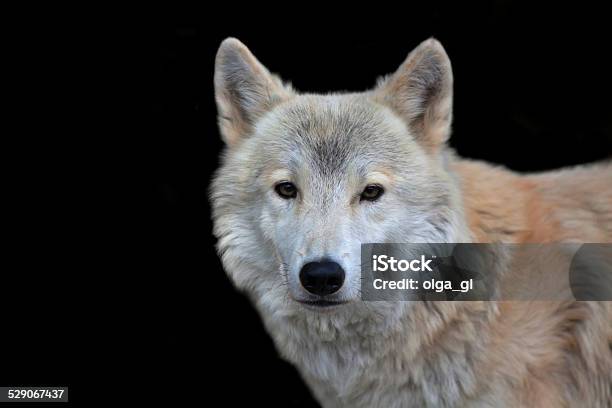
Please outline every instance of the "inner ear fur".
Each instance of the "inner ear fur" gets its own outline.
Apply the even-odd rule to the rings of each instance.
[[[452,106],[453,78],[450,60],[441,44],[436,40],[432,38],[423,42],[413,50],[395,73],[382,80],[374,91],[375,100],[389,107],[402,118],[418,142],[422,144],[428,151],[433,151],[446,142],[450,135],[452,116]]]
[[[234,38],[228,38],[222,42],[216,56],[214,82],[220,132],[225,143],[230,146],[235,145],[251,133],[257,120],[279,103],[291,97],[293,93],[289,86],[285,86],[279,78],[268,71],[255,57],[244,44]]]

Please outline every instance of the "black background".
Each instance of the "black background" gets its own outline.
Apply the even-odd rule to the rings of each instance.
[[[69,171],[77,174],[69,188],[74,195],[93,186],[96,209],[77,211],[59,188],[50,188],[64,219],[77,222],[70,236],[72,246],[58,242],[59,215],[43,212],[39,219],[54,218],[53,230],[35,225],[12,240],[19,252],[18,283],[35,282],[29,289],[10,289],[10,280],[5,280],[3,304],[7,317],[44,317],[35,328],[21,319],[1,335],[6,356],[0,365],[2,385],[70,385],[73,402],[112,400],[115,395],[134,400],[158,401],[178,406],[215,399],[273,406],[316,406],[293,368],[279,359],[248,300],[232,288],[215,253],[206,191],[223,145],[217,131],[212,79],[216,49],[225,36],[238,37],[269,68],[304,92],[361,91],[374,86],[377,77],[394,71],[417,43],[433,35],[443,43],[452,61],[455,78],[454,131],[450,142],[460,155],[501,164],[518,171],[539,171],[605,159],[612,154],[610,34],[605,12],[583,3],[563,7],[498,1],[468,5],[435,3],[430,7],[365,5],[354,13],[314,8],[246,8],[236,5],[215,9],[172,11],[162,8],[111,12],[99,24],[95,40],[79,39],[79,31],[63,33],[75,41],[74,53],[83,48],[93,51],[91,74],[80,75],[78,85],[86,90],[108,87],[94,97],[101,110],[96,120],[84,122],[79,136],[97,133],[79,152],[77,163],[92,162],[100,182],[87,177],[88,166],[76,166]],[[66,163],[47,160],[40,174]],[[70,317],[63,325],[54,325],[51,318]]]

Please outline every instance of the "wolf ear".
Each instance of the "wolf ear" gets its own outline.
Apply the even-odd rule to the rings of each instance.
[[[250,133],[256,121],[279,102],[290,97],[292,93],[290,89],[283,86],[280,79],[271,74],[253,55],[244,44],[234,38],[227,38],[221,44],[216,56],[214,80],[219,125],[222,136],[227,145],[233,146]]]
[[[453,79],[450,61],[443,47],[437,40],[430,38],[422,43],[409,54],[407,58],[396,72],[389,77],[384,79],[374,91],[374,96],[376,100],[390,107],[405,121],[417,140],[429,151],[436,151],[449,137],[452,118],[452,95]]]

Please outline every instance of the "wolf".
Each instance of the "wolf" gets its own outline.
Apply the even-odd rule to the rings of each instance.
[[[459,158],[446,143],[451,132],[453,76],[448,54],[436,39],[427,39],[412,51],[396,72],[381,79],[373,89],[360,93],[301,94],[265,68],[239,40],[230,37],[222,42],[216,56],[214,82],[220,132],[226,147],[210,188],[214,233],[224,268],[236,287],[252,299],[281,356],[294,365],[323,407],[612,407],[612,302],[578,301],[569,298],[555,301],[463,301],[365,302],[360,299],[360,249],[362,243],[408,242],[457,243],[485,243],[612,242],[612,165],[609,161],[546,173],[522,175],[495,165]]]

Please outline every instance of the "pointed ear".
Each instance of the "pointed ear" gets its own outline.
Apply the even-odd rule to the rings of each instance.
[[[227,37],[221,44],[216,56],[214,82],[219,125],[222,136],[227,145],[232,146],[239,143],[241,139],[249,135],[254,125],[259,118],[281,101],[290,97],[293,91],[288,87],[284,87],[280,79],[270,73],[251,53],[246,46],[236,39]]]
[[[374,92],[375,99],[393,109],[405,122],[415,137],[428,151],[433,152],[449,138],[452,118],[452,95],[453,79],[450,61],[442,45],[436,40],[432,38],[423,42],[411,52],[405,61],[395,73],[381,82]]]

